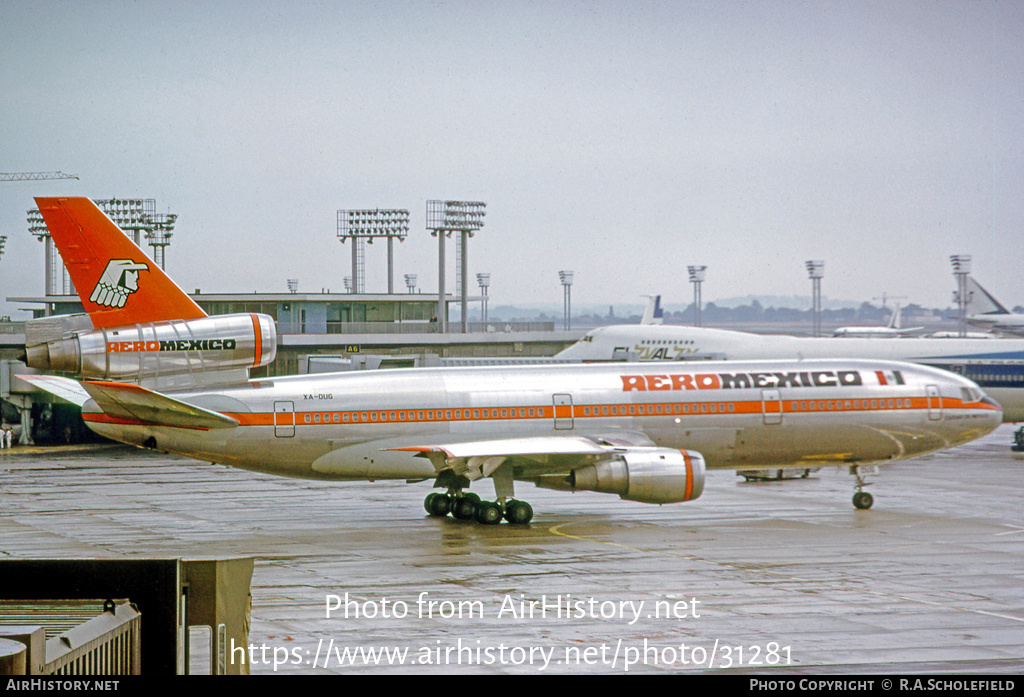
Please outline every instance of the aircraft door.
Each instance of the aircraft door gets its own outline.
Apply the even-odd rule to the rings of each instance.
[[[274,406],[274,425],[276,437],[294,437],[295,433],[295,420],[294,405],[292,401],[275,401]]]
[[[762,390],[762,404],[764,425],[778,425],[782,423],[782,404],[779,390],[771,389],[773,390]]]
[[[570,394],[553,394],[554,416],[554,428],[557,430],[570,430],[574,428],[572,400]]]
[[[940,420],[942,417],[942,398],[938,386],[934,385],[926,385],[928,415],[930,420]]]

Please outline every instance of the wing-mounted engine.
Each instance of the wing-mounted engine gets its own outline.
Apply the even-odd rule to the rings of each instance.
[[[248,378],[248,369],[269,365],[276,357],[276,332],[273,319],[266,314],[246,314],[224,315],[95,329],[86,315],[31,320],[26,326],[26,362],[31,368],[68,373],[80,378],[132,382],[155,389],[170,390],[242,382]]]
[[[705,478],[705,460],[698,452],[663,448],[631,448],[609,459],[575,469],[571,472],[568,482],[573,489],[618,494],[622,499],[656,504],[683,502],[698,498],[702,492]]]

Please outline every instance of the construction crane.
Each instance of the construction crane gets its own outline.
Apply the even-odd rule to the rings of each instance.
[[[0,173],[0,181],[32,181],[62,179],[80,179],[77,175],[64,174],[58,171],[56,172],[41,172],[19,173]]]
[[[0,173],[0,182],[17,181],[35,181],[46,180],[69,179],[79,180],[78,175],[65,174],[59,171],[54,172],[40,172],[18,173]],[[4,252],[7,239],[7,235],[0,235],[0,259]]]

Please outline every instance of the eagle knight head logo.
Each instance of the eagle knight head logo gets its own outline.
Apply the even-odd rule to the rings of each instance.
[[[147,264],[137,263],[130,259],[111,259],[90,296],[90,301],[102,306],[112,308],[122,308],[130,295],[138,291],[139,271],[149,269]]]

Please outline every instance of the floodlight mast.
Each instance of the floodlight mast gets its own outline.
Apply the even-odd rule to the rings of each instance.
[[[489,273],[479,273],[475,275],[481,292],[481,320],[484,325],[486,325],[488,318],[487,305],[491,274]]]
[[[467,239],[484,226],[484,202],[427,200],[427,228],[433,235],[438,237],[439,247],[438,331],[444,333],[448,331],[446,292],[445,285],[445,237],[456,231],[461,232],[461,251],[460,255],[461,281],[462,333],[468,333],[468,264]]]
[[[694,307],[694,326],[698,327],[702,326],[702,284],[706,277],[706,272],[707,266],[688,266],[689,281],[693,284],[694,299],[693,303]]]
[[[571,327],[571,289],[574,272],[570,270],[563,270],[558,272],[561,283],[563,287],[563,292],[564,328],[567,332]]]
[[[820,260],[810,260],[805,262],[805,266],[812,281],[813,336],[818,337],[821,331],[821,280],[823,276],[824,261]]]
[[[971,299],[971,294],[967,289],[967,279],[971,270],[971,256],[963,254],[950,255],[950,260],[957,282],[957,290],[954,294],[954,299],[957,304],[959,325],[959,333],[961,337],[966,336],[967,322],[967,308]]]
[[[343,244],[346,239],[352,239],[352,293],[365,293],[365,284],[364,243],[372,244],[373,239],[383,237],[387,239],[388,273],[388,295],[393,294],[393,241],[396,237],[403,242],[408,233],[409,219],[409,211],[405,209],[364,209],[360,210],[337,210],[337,236]]]

